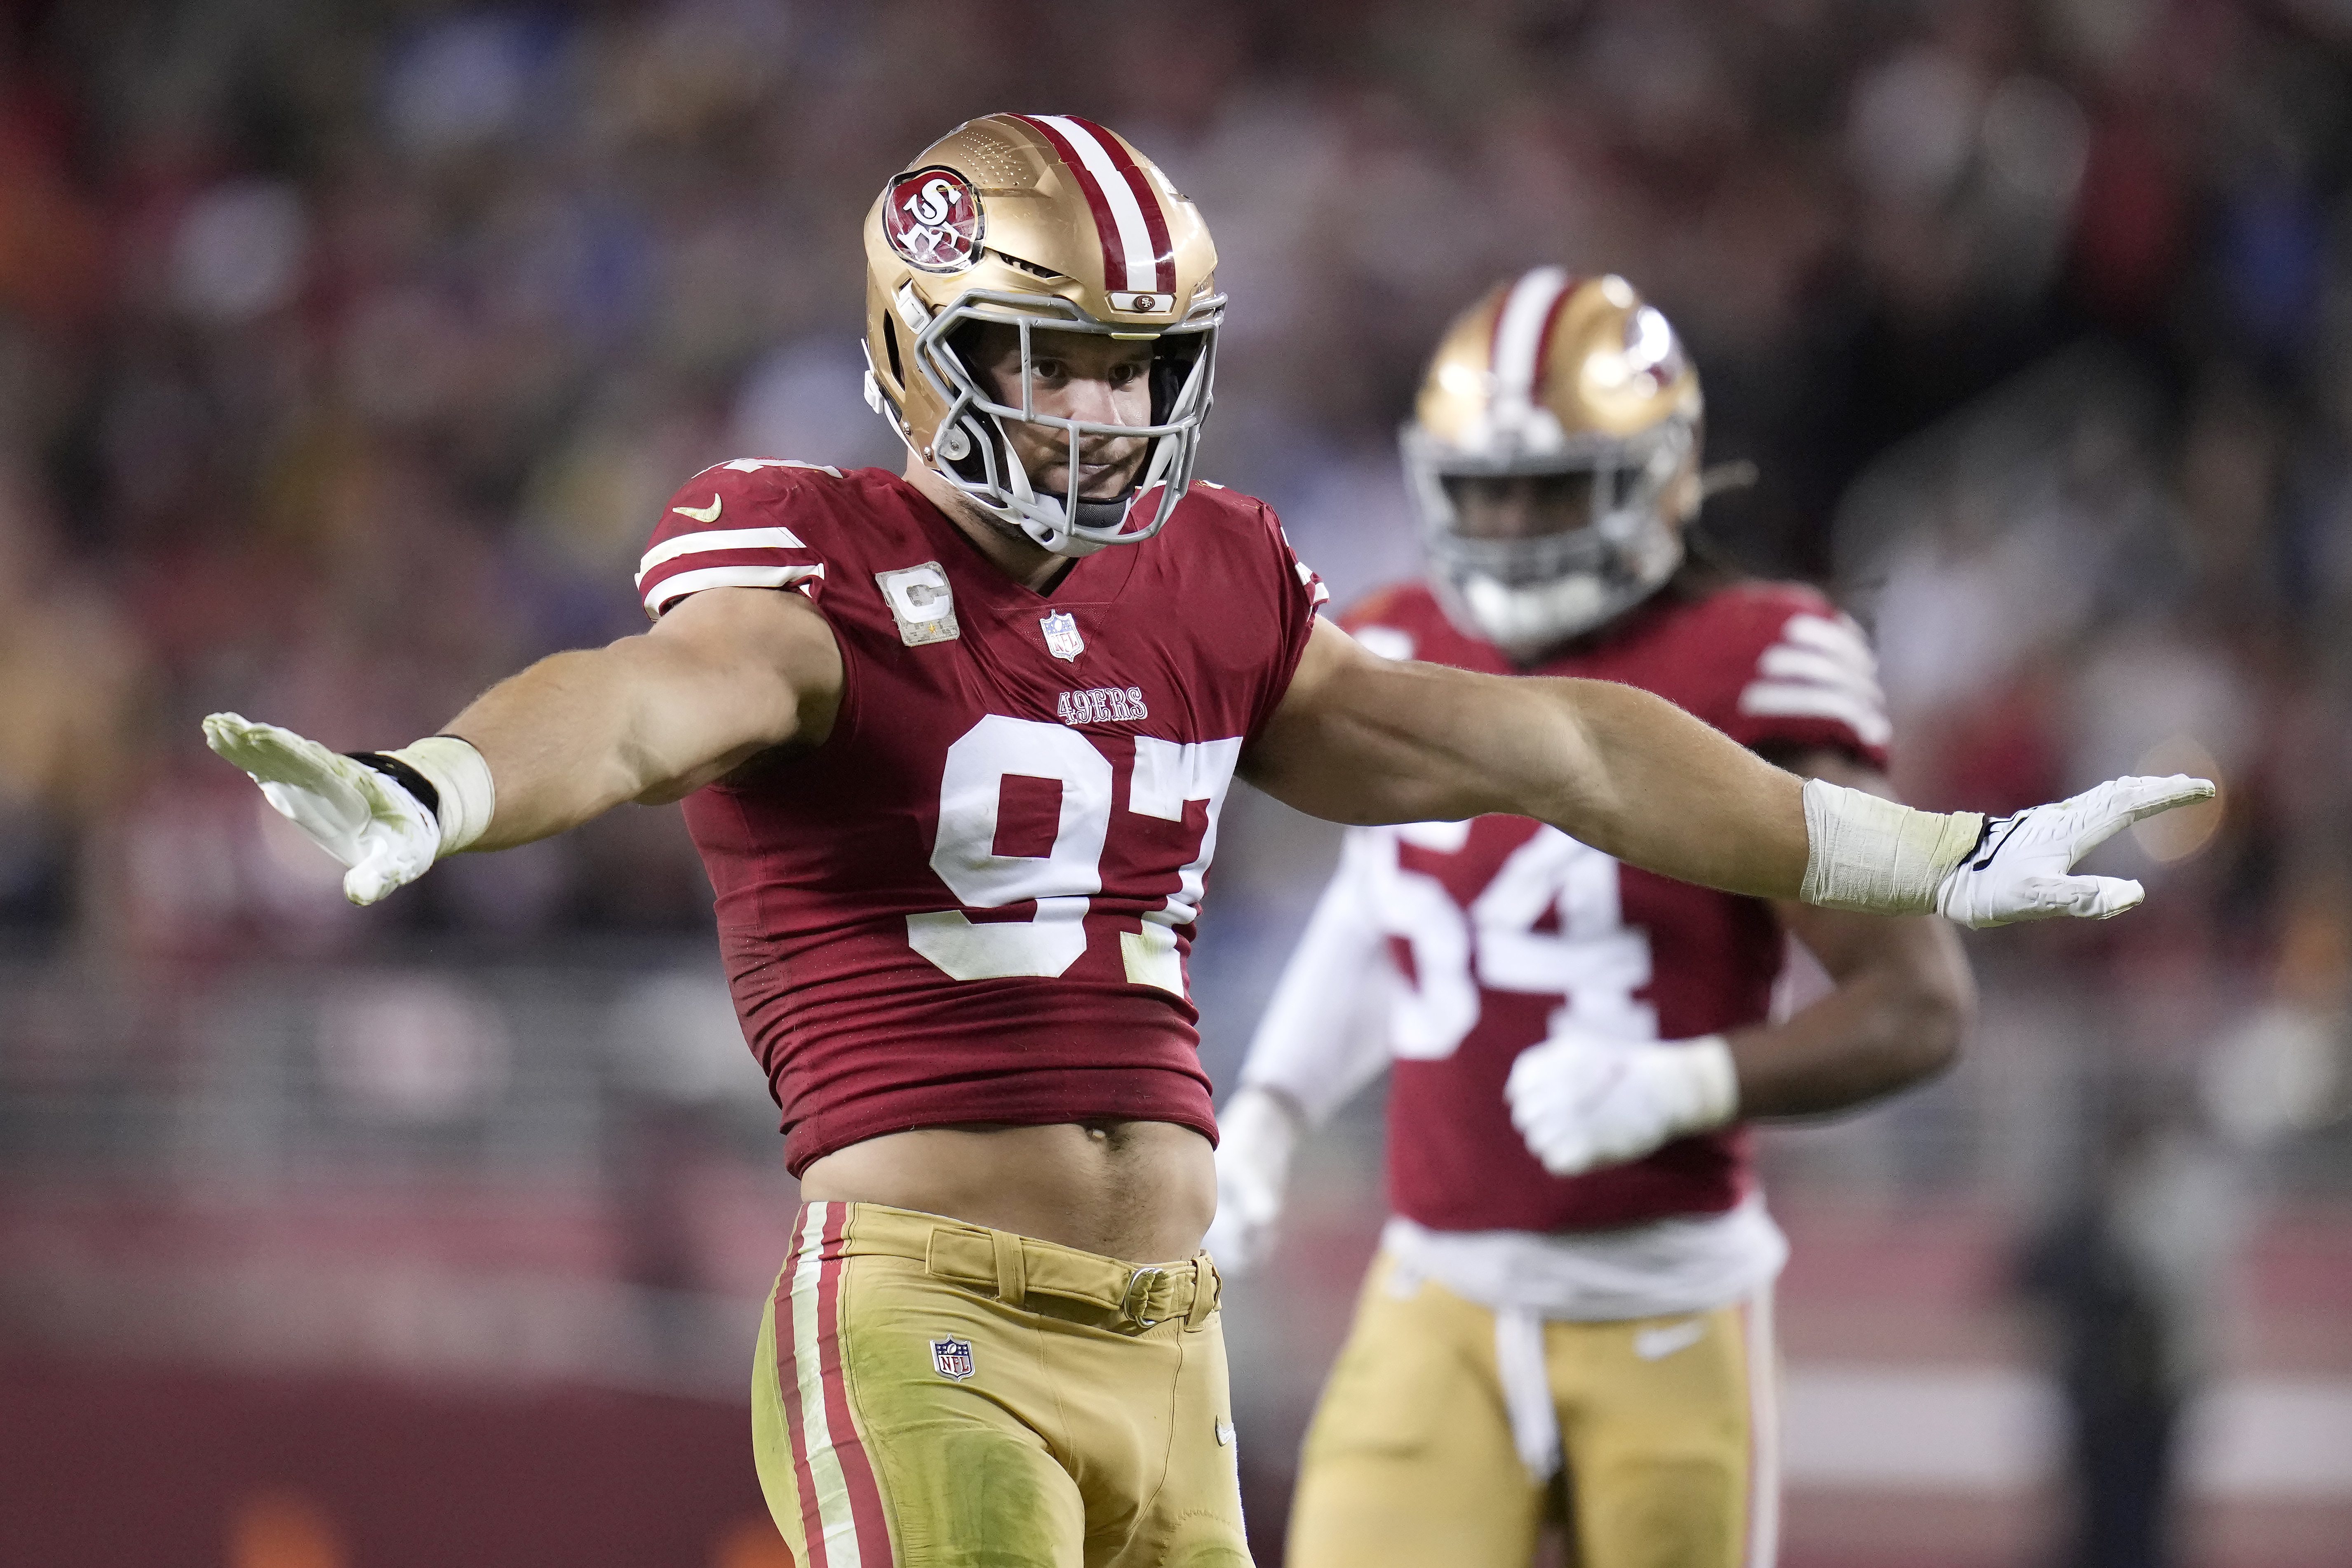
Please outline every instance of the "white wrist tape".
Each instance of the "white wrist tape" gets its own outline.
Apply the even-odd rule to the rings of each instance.
[[[1860,912],[1896,914],[1932,912],[1937,887],[1979,840],[1985,818],[1977,813],[1936,814],[1919,811],[1864,792],[1811,778],[1801,791],[1809,839],[1808,865],[1799,897],[1807,904]]]
[[[433,785],[439,797],[435,814],[441,832],[440,856],[462,851],[478,839],[489,826],[495,808],[495,787],[487,762],[471,744],[454,736],[432,736],[385,754],[407,763]]]
[[[1733,1120],[1738,1106],[1738,1087],[1735,1062],[1723,1036],[1710,1036],[1665,1047],[1664,1057],[1685,1072],[1690,1094],[1690,1114],[1680,1125],[1685,1131],[1698,1131],[1718,1127]]]

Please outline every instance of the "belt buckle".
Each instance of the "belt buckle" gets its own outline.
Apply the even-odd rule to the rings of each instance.
[[[1146,1330],[1153,1326],[1160,1320],[1144,1316],[1142,1310],[1151,1289],[1162,1279],[1168,1277],[1170,1271],[1155,1266],[1146,1266],[1137,1269],[1130,1279],[1120,1302],[1120,1312]]]

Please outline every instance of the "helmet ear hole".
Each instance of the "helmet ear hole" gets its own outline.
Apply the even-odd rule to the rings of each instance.
[[[882,319],[887,359],[893,382],[901,388],[907,387],[907,381],[902,364],[896,320],[886,314]]]

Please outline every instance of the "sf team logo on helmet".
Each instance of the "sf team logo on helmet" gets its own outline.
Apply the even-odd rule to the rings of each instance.
[[[892,247],[911,264],[927,271],[950,272],[969,269],[979,255],[983,222],[978,197],[964,178],[954,170],[934,165],[901,174],[890,182],[882,205],[884,226]]]

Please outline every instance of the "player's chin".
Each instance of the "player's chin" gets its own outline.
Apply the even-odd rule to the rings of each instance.
[[[1127,459],[1105,465],[1083,465],[1080,471],[1079,499],[1089,501],[1116,500],[1125,495],[1133,488],[1141,466],[1139,452]]]

